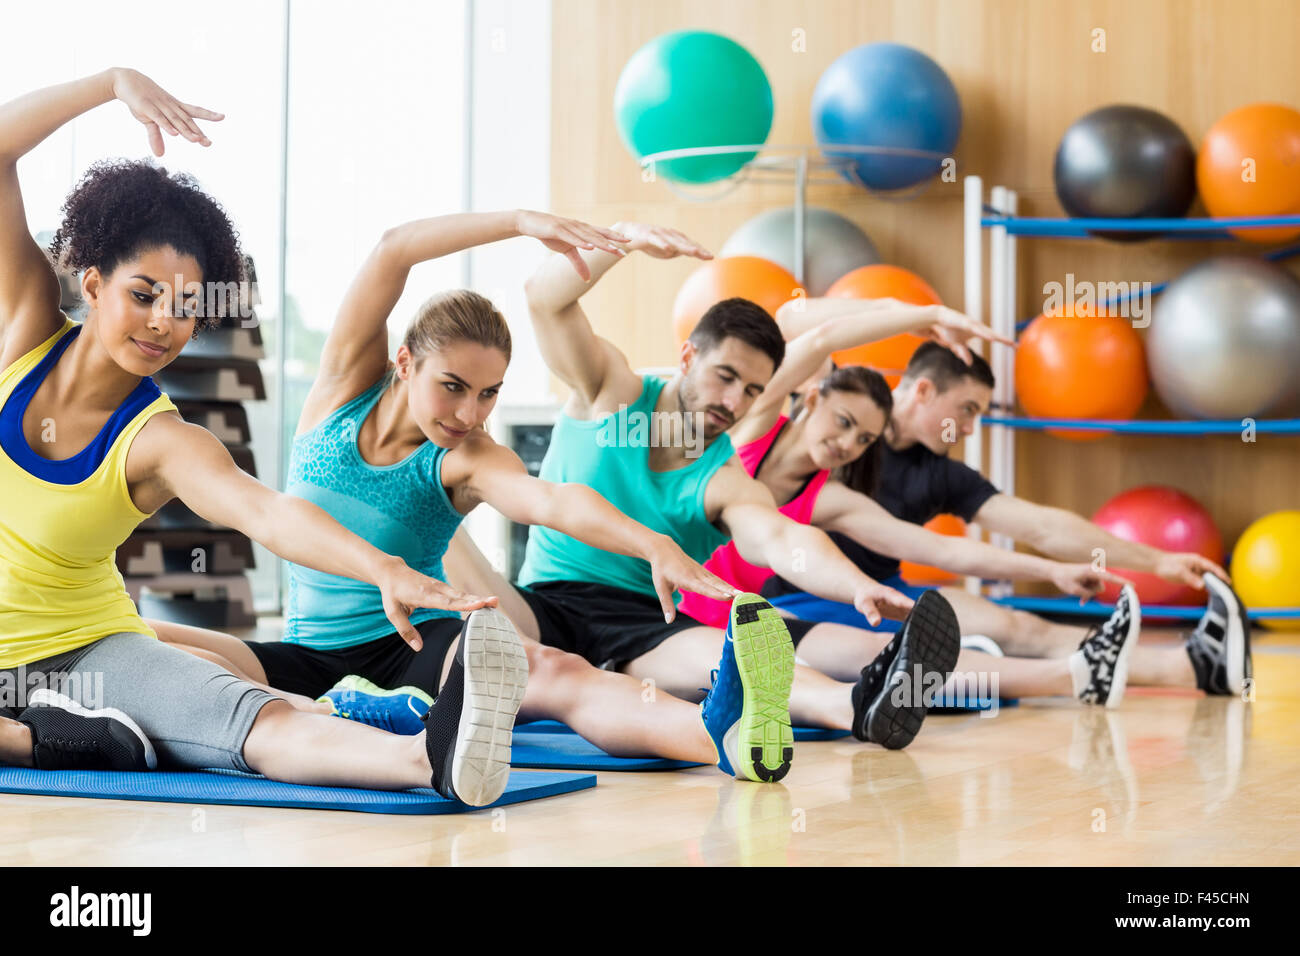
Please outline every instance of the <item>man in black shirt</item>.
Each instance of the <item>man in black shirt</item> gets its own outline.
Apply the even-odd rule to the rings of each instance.
[[[894,393],[894,407],[881,450],[880,480],[874,497],[897,518],[920,524],[948,512],[991,532],[1002,534],[1060,562],[1092,562],[1099,548],[1108,567],[1147,572],[1203,590],[1209,585],[1209,606],[1193,638],[1208,628],[1211,638],[1220,619],[1243,612],[1230,588],[1218,581],[1228,575],[1218,564],[1196,553],[1173,553],[1118,538],[1075,513],[1004,494],[973,469],[947,456],[956,439],[969,435],[992,400],[994,377],[987,363],[977,355],[969,366],[943,345],[929,342],[917,349]],[[988,635],[1010,656],[1059,657],[1071,654],[1088,633],[1086,627],[1052,622],[1031,613],[1010,609],[954,586],[941,589],[956,611],[964,635]],[[1134,654],[1130,664],[1130,683],[1194,684],[1208,691],[1220,683],[1198,652],[1203,641],[1191,639],[1187,656],[1176,658],[1179,674],[1168,673],[1170,655]],[[865,620],[850,607],[812,597],[777,577],[764,588],[764,596],[788,613],[803,619],[867,626]],[[874,552],[841,534],[831,534],[841,549],[867,574],[914,597],[923,590],[904,585],[896,559]],[[809,318],[796,312],[781,325],[787,341],[800,333]]]

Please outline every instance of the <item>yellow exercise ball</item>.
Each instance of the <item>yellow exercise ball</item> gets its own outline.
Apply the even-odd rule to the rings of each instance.
[[[1272,513],[1257,519],[1243,532],[1233,551],[1230,570],[1235,589],[1248,608],[1300,606],[1300,510],[1286,510]],[[1300,630],[1300,619],[1266,619],[1258,622],[1271,629],[1290,631]]]

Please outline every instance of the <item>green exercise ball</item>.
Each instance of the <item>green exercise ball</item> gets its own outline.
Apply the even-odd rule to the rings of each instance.
[[[756,144],[765,143],[773,121],[773,92],[761,65],[743,46],[719,34],[701,31],[681,31],[658,36],[635,52],[623,69],[616,87],[614,107],[617,126],[625,146],[639,159],[656,152],[692,147]],[[756,154],[749,152],[676,159],[655,163],[654,174],[678,182],[701,184],[720,180],[735,173]]]

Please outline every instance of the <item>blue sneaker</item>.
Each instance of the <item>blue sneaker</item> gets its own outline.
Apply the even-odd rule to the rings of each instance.
[[[317,700],[333,704],[335,715],[397,734],[416,735],[425,730],[422,718],[433,703],[433,698],[418,688],[410,686],[387,690],[360,676],[347,675]]]
[[[719,769],[730,775],[759,782],[779,782],[789,771],[793,756],[793,737],[788,707],[794,672],[794,649],[782,617],[768,602],[753,594],[741,594],[734,599],[718,669],[713,672],[713,685],[701,706],[701,718],[717,752]]]

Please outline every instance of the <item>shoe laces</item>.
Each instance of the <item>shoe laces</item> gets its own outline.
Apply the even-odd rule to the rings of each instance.
[[[387,710],[366,704],[340,706],[336,703],[336,708],[342,717],[392,732],[393,728],[391,715]]]
[[[59,736],[43,737],[40,741],[41,748],[63,757],[69,765],[77,765],[85,763],[100,755],[100,750],[97,742],[87,738],[70,738]]]

